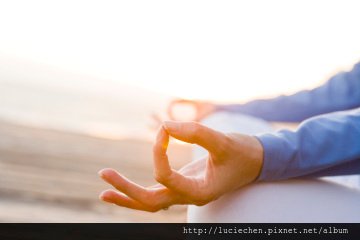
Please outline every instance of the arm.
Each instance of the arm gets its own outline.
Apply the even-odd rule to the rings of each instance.
[[[102,200],[121,206],[134,209],[153,212],[165,209],[174,204],[187,204],[204,205],[220,197],[224,194],[253,182],[257,179],[264,180],[273,180],[301,176],[328,170],[336,166],[351,164],[357,168],[354,172],[360,172],[359,160],[360,152],[359,140],[360,134],[360,110],[318,117],[305,122],[297,132],[282,131],[275,134],[260,135],[256,137],[239,134],[225,134],[218,132],[194,122],[165,122],[158,132],[158,136],[153,149],[154,171],[155,178],[160,184],[145,188],[131,181],[112,169],[105,169],[99,172],[100,176],[107,182],[114,186],[118,191],[106,190],[99,196]],[[195,143],[208,150],[209,155],[199,161],[189,163],[179,170],[172,169],[166,153],[170,136],[189,143]],[[335,171],[339,174],[345,172]]]
[[[299,92],[293,95],[287,96],[280,96],[273,99],[263,100],[257,100],[244,104],[219,105],[217,109],[223,111],[237,112],[254,116],[269,121],[300,122],[310,117],[322,114],[336,111],[352,109],[360,106],[360,64],[358,62],[350,72],[343,72],[336,75],[323,85],[312,90]]]
[[[257,136],[264,148],[264,158],[263,167],[260,175],[259,180],[277,180],[303,176],[324,176],[354,174],[360,173],[360,108],[353,110],[323,115],[309,119],[300,125],[296,132],[284,130],[271,134],[263,134]]]

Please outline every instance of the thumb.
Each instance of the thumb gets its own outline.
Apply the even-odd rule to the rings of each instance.
[[[219,132],[209,128],[205,126],[195,122],[188,122],[168,121],[164,121],[164,127],[168,134],[177,139],[185,142],[198,144],[206,149],[211,152],[216,151],[219,146],[223,145],[219,143],[223,143],[226,140],[225,135]]]

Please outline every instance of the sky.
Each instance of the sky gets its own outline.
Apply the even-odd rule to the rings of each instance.
[[[216,101],[246,101],[254,98],[274,96],[278,94],[289,94],[303,88],[312,88],[324,81],[338,70],[347,69],[360,58],[359,1],[336,0],[332,1],[258,1],[195,1],[88,1],[15,1],[0,1],[0,57],[11,57],[48,65],[76,73],[83,73],[97,78],[140,87],[157,92],[184,98],[205,99]]]

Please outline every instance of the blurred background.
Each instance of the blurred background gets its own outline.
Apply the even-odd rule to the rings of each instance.
[[[186,207],[179,206],[154,214],[124,209],[100,202],[97,193],[109,187],[97,177],[97,171],[105,167],[113,167],[140,184],[147,185],[153,184],[151,150],[154,132],[149,129],[150,115],[154,112],[163,113],[168,101],[175,97],[207,100],[224,103],[241,103],[257,98],[265,98],[315,87],[340,70],[347,70],[360,59],[359,2],[355,0],[321,1],[195,1],[77,1],[5,1],[0,1],[0,221],[5,222],[185,222]],[[174,142],[170,148],[170,157],[174,167],[178,167],[191,159],[190,146]]]

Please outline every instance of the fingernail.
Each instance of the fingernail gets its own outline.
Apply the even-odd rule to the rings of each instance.
[[[105,176],[105,172],[110,169],[106,168],[103,168],[105,169],[101,169],[98,173],[99,176],[101,177]]]
[[[107,202],[108,198],[107,200],[105,193],[107,191],[104,191],[100,193],[99,196],[99,200]]]
[[[99,200],[104,201],[105,201],[105,199],[103,195],[101,193],[99,196]]]
[[[171,131],[178,131],[180,126],[180,123],[179,123],[175,121],[164,121],[164,126],[166,130]]]
[[[103,173],[104,169],[103,169],[99,171],[98,170],[98,175],[102,177],[103,175]]]
[[[99,195],[99,199],[100,197],[103,201],[104,200],[108,199],[110,194],[111,194],[111,190],[107,189],[108,190],[103,190]]]

